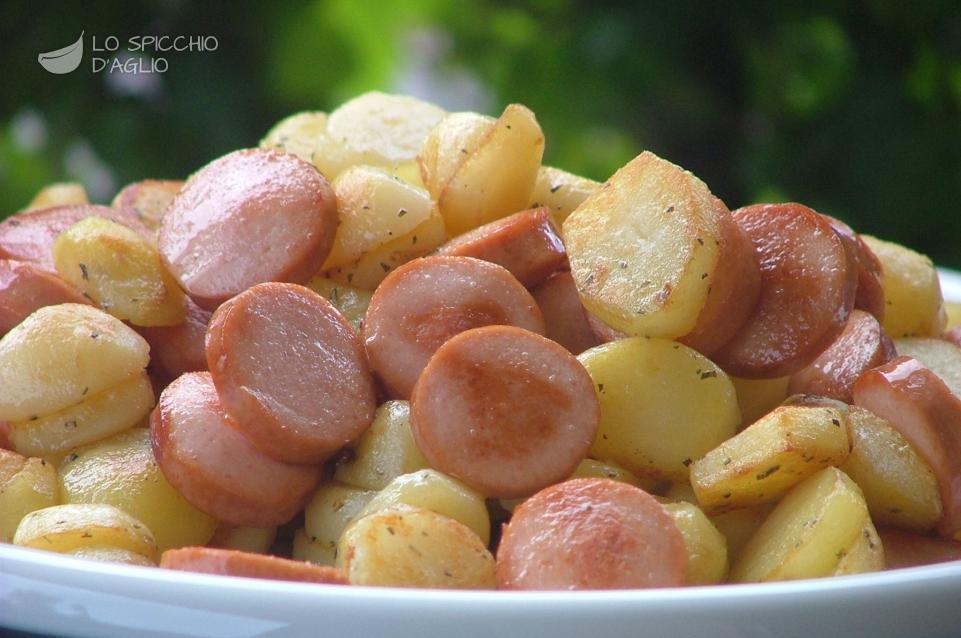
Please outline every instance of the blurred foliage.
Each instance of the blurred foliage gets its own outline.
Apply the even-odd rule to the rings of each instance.
[[[138,3],[4,3],[0,8],[6,88],[0,95],[0,212],[16,211],[47,181],[82,178],[101,201],[125,183],[145,177],[182,177],[223,152],[255,144],[272,123],[293,110],[330,108],[360,92],[371,89],[415,93],[449,108],[499,111],[508,101],[524,102],[536,112],[547,136],[546,162],[602,180],[642,149],[649,149],[697,173],[731,208],[756,201],[797,200],[847,220],[856,228],[913,245],[944,265],[961,266],[961,14],[956,3],[919,0],[915,2],[617,3],[532,0],[528,2],[413,0],[390,2],[343,0],[212,3],[158,0]],[[36,55],[74,41],[82,30],[99,38],[145,34],[210,34],[220,39],[216,52],[166,54],[170,69],[132,88],[104,74],[91,75],[87,59],[78,72],[57,77],[41,70]]]

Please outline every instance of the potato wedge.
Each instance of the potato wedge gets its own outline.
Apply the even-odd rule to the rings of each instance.
[[[155,404],[152,384],[146,372],[139,372],[107,389],[91,395],[82,402],[32,420],[11,422],[8,426],[8,437],[15,449],[23,454],[34,456],[46,456],[62,454],[76,447],[89,444],[103,439],[134,426],[148,414]]]
[[[86,190],[82,184],[74,182],[63,182],[50,184],[44,187],[37,193],[24,210],[32,210],[64,205],[79,204],[89,204],[89,199]]]
[[[0,450],[0,542],[10,543],[22,518],[31,512],[58,504],[59,498],[56,481],[56,470],[52,464],[38,458],[26,458],[19,454],[5,450]]]
[[[143,370],[149,361],[149,347],[142,337],[115,318],[96,308],[77,304],[62,304],[39,309],[0,339],[0,421],[21,421],[58,411],[81,402],[88,396],[105,390]]]
[[[687,480],[690,463],[733,435],[740,421],[734,388],[726,374],[705,357],[690,348],[668,340],[635,337],[612,342],[587,350],[578,357],[594,381],[601,407],[601,423],[590,453],[591,457],[617,463],[638,476],[656,480]]]
[[[362,328],[364,317],[374,291],[359,288],[332,280],[319,275],[314,277],[304,285],[326,298],[358,331]]]
[[[909,530],[924,531],[932,529],[942,517],[942,506],[937,479],[929,467],[898,431],[884,419],[861,407],[851,406],[848,413],[848,432],[852,447],[849,457],[840,467],[862,490],[873,520],[880,524]]]
[[[336,562],[336,548],[332,548],[315,540],[307,534],[304,528],[299,528],[295,530],[292,545],[292,549],[291,558],[309,562],[320,565],[334,566]]]
[[[895,339],[895,346],[899,356],[909,356],[918,360],[938,376],[956,396],[961,397],[961,348],[949,341],[939,338],[921,337]]]
[[[161,220],[170,204],[183,186],[185,182],[177,180],[145,180],[128,185],[116,195],[111,205],[116,208],[136,217],[148,228],[153,231],[157,231]]]
[[[456,589],[493,589],[495,585],[495,563],[493,557],[482,542],[469,528],[454,520],[430,510],[407,506],[396,506],[358,519],[346,529],[338,546],[337,565],[345,570],[352,585],[361,585]]]
[[[831,575],[836,570],[841,559],[864,528],[869,519],[866,503],[857,485],[837,468],[828,466],[794,487],[778,504],[745,547],[732,567],[730,578],[731,582],[755,582],[819,577]]]
[[[374,250],[368,252],[356,262],[326,272],[325,276],[335,281],[373,291],[393,269],[417,257],[425,255],[444,243],[448,239],[443,218],[439,213],[435,213],[408,234],[396,238]]]
[[[953,301],[945,301],[944,304],[946,312],[947,321],[944,329],[949,330],[956,327],[961,326],[961,303]]]
[[[683,538],[688,557],[685,573],[685,583],[689,585],[705,585],[722,583],[725,578],[728,568],[726,540],[702,510],[695,505],[685,502],[663,504],[663,507],[674,520]]]
[[[432,469],[425,469],[397,477],[371,499],[357,515],[358,519],[370,514],[402,504],[431,510],[464,524],[469,528],[487,545],[490,539],[491,524],[484,497],[459,481]]]
[[[433,104],[411,97],[381,93],[376,91],[363,94],[344,103],[330,114],[327,120],[326,134],[341,146],[350,158],[350,165],[365,164],[390,168],[415,160],[429,132],[446,114],[444,110]]]
[[[113,506],[100,504],[64,504],[37,510],[24,517],[17,529],[13,540],[13,544],[62,553],[84,547],[113,547],[132,551],[156,562],[159,556],[153,535],[143,523]]]
[[[369,490],[382,490],[398,477],[430,467],[414,441],[410,424],[410,410],[408,401],[388,401],[377,409],[373,422],[351,449],[353,453],[348,461],[337,466],[334,473],[335,480],[353,486]]]
[[[882,268],[882,278],[886,307],[882,326],[892,338],[916,336],[940,336],[946,324],[946,317],[938,274],[929,258],[898,244],[881,240],[869,235],[860,235],[880,261]]]
[[[533,113],[522,105],[510,104],[481,140],[475,151],[466,157],[446,183],[437,200],[439,208],[449,232],[453,235],[457,235],[525,208],[533,191],[544,150],[544,137]]]
[[[142,326],[172,326],[184,321],[186,310],[184,294],[173,278],[164,268],[157,248],[129,228],[105,218],[90,217],[75,224],[59,235],[53,246],[53,260],[58,273],[62,278],[115,317]]]
[[[216,528],[207,545],[211,547],[236,550],[252,553],[268,554],[277,536],[277,527],[271,527],[262,528],[254,527],[237,526],[221,523]]]
[[[585,200],[601,186],[599,182],[564,171],[560,169],[548,166],[543,166],[539,169],[533,192],[530,198],[529,208],[535,208],[545,206],[549,208],[555,222],[560,226],[567,217]]]
[[[739,557],[743,549],[754,535],[764,521],[771,508],[766,506],[733,510],[717,514],[709,517],[716,529],[725,537],[726,541],[728,563],[733,564]]]
[[[210,540],[218,522],[193,506],[167,481],[155,459],[151,447],[149,430],[134,428],[94,444],[76,449],[66,457],[58,472],[61,499],[65,503],[95,503],[112,505],[141,521],[152,531],[160,552],[173,548],[205,544]]]
[[[361,165],[350,168],[339,174],[333,183],[337,201],[338,224],[333,246],[321,270],[326,270],[354,262],[363,255],[382,246],[396,237],[405,236],[426,220],[436,208],[426,190],[411,185],[380,168]]]
[[[421,181],[435,200],[439,198],[458,169],[467,159],[475,153],[491,130],[496,120],[489,116],[471,112],[458,112],[447,115],[429,132],[418,154],[417,159]]]
[[[706,185],[694,175],[646,151],[624,166],[563,222],[563,233],[571,264],[571,271],[586,308],[608,325],[629,335],[676,338],[694,330],[699,315],[706,304],[720,256],[721,223],[733,224],[729,213],[711,194]]]
[[[843,550],[843,554],[832,575],[837,576],[880,571],[885,568],[885,555],[881,539],[870,518],[869,518],[861,532],[847,549]]]
[[[334,481],[321,484],[304,510],[304,528],[311,540],[320,544],[333,552],[343,532],[347,526],[377,492],[372,490],[366,490],[342,484]]]
[[[781,377],[769,379],[744,379],[731,375],[730,378],[735,388],[742,417],[742,423],[746,426],[754,422],[781,404],[788,396],[788,385],[791,377]]]
[[[321,111],[303,111],[291,115],[282,119],[273,126],[259,143],[259,148],[274,149],[294,155],[308,162],[312,162],[314,154],[318,149],[317,139],[325,133],[327,124],[327,114]]]
[[[156,567],[157,563],[144,555],[130,550],[115,547],[97,546],[81,547],[62,553],[66,555],[87,560],[150,567]]]
[[[707,512],[714,513],[774,501],[796,484],[828,465],[839,465],[847,459],[850,448],[844,413],[831,407],[791,405],[779,407],[699,459],[691,466],[691,483],[699,503]]]

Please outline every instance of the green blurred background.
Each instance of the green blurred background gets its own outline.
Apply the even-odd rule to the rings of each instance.
[[[413,94],[448,107],[496,113],[508,102],[522,102],[535,111],[548,139],[545,162],[601,180],[645,148],[696,172],[731,208],[758,201],[796,200],[847,220],[857,229],[912,245],[945,265],[961,268],[961,12],[958,2],[874,2],[660,3],[636,4],[542,0],[527,2],[416,0],[394,3],[350,0],[208,3],[158,1],[137,3],[3,3],[0,7],[0,39],[5,87],[0,96],[0,215],[18,210],[45,183],[57,180],[82,180],[95,200],[107,202],[124,183],[147,177],[181,177],[228,150],[253,145],[277,119],[300,109],[327,109],[368,88]],[[50,75],[37,64],[37,54],[75,42],[81,31],[99,38],[152,34],[217,36],[217,52],[165,54],[170,69],[155,75],[92,74],[88,60],[70,75]]]

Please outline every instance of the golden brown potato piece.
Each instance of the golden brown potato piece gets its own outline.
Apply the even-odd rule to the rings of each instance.
[[[277,536],[277,527],[253,527],[237,526],[221,523],[217,527],[207,545],[210,547],[237,550],[246,552],[268,554]]]
[[[160,552],[175,547],[206,544],[218,524],[213,518],[194,507],[170,485],[157,464],[150,446],[150,432],[144,428],[134,428],[103,441],[77,449],[67,456],[59,469],[60,492],[65,503],[99,503],[115,506],[141,521],[153,532]]]
[[[881,540],[870,518],[869,518],[865,526],[849,547],[845,549],[832,575],[837,576],[880,571],[885,568],[885,551]]]
[[[534,208],[545,206],[549,209],[556,224],[560,225],[578,206],[602,185],[598,182],[549,166],[542,166],[539,170],[533,191],[531,195],[529,207]]]
[[[493,589],[495,585],[495,565],[493,557],[478,537],[466,526],[452,519],[427,509],[407,506],[395,506],[358,519],[346,529],[338,546],[337,565],[345,570],[351,584],[361,585],[454,589]]]
[[[930,530],[942,517],[942,509],[937,480],[929,467],[899,432],[884,419],[861,407],[851,406],[848,412],[848,432],[852,447],[849,457],[840,468],[858,484],[862,489],[873,520],[879,524],[920,531]]]
[[[11,542],[17,527],[24,516],[34,511],[58,504],[59,498],[56,481],[56,470],[52,464],[38,458],[27,458],[20,454],[0,448],[0,542]]]
[[[154,246],[135,232],[113,221],[97,217],[91,217],[78,222],[63,232],[54,243],[53,252],[54,263],[60,276],[99,306],[112,315],[140,326],[166,326],[179,324],[184,320],[186,311],[184,294],[162,264],[160,254]]]
[[[314,548],[318,559],[323,556],[323,564],[334,565],[338,541],[346,528],[377,492],[373,490],[362,489],[329,480],[318,488],[305,508],[305,532],[309,540],[319,546]]]
[[[503,113],[484,133],[473,152],[462,153],[457,149],[458,162],[449,179],[440,186],[431,187],[432,180],[424,179],[436,201],[451,235],[457,235],[525,208],[533,190],[544,149],[544,137],[533,113],[522,105],[512,104],[507,106]]]
[[[116,195],[112,203],[113,207],[124,211],[138,218],[149,229],[156,231],[166,211],[173,199],[183,186],[184,182],[180,180],[156,180],[152,179],[133,183],[127,186]]]
[[[716,529],[725,537],[726,541],[728,563],[733,564],[739,557],[743,549],[754,535],[764,521],[771,508],[767,505],[753,508],[744,508],[720,513],[709,517]]]
[[[157,567],[157,562],[142,554],[126,549],[114,547],[102,546],[84,546],[63,553],[66,555],[87,560],[92,560],[102,562],[117,563],[137,566],[152,567]]]
[[[841,471],[833,467],[827,467],[795,486],[778,504],[743,550],[738,560],[732,567],[730,580],[734,582],[754,582],[822,577],[833,574],[843,557],[869,521],[867,507],[857,485]]]
[[[26,211],[64,205],[79,204],[89,204],[89,199],[86,190],[82,184],[74,182],[63,182],[50,184],[44,187],[37,193],[24,210]]]
[[[674,520],[683,538],[687,554],[687,561],[685,571],[685,585],[705,585],[722,583],[727,573],[728,565],[726,539],[699,507],[688,502],[667,503],[662,506]]]
[[[321,111],[303,111],[288,116],[276,123],[259,143],[260,148],[274,149],[300,157],[303,161],[312,162],[314,155],[318,148],[318,138],[325,134],[327,123],[327,114]],[[332,180],[332,175],[327,177]]]
[[[788,396],[788,388],[790,377],[778,377],[770,379],[746,379],[729,375],[737,394],[738,403],[742,414],[742,422],[745,426],[750,425],[782,403]]]
[[[151,532],[143,523],[114,506],[101,504],[64,504],[37,510],[24,517],[14,535],[13,544],[62,553],[68,552],[82,547],[114,547],[138,553],[153,561],[158,559],[157,545]]]
[[[460,165],[478,149],[496,120],[489,116],[471,112],[456,112],[447,115],[430,130],[418,154],[417,160],[421,181],[435,200],[440,196]]]
[[[655,480],[687,480],[690,463],[734,435],[740,420],[734,389],[726,374],[701,354],[683,345],[663,339],[634,337],[611,342],[585,351],[578,358],[591,376],[601,405],[601,423],[590,452],[591,457],[617,463],[639,476]]]
[[[748,507],[775,500],[796,484],[828,465],[838,465],[847,459],[850,447],[844,416],[839,410],[829,407],[803,406],[781,406],[705,455],[691,466],[691,483],[700,504],[706,511],[713,513],[744,507]]]
[[[573,275],[586,309],[607,325],[628,335],[675,338],[689,336],[685,342],[708,355],[736,334],[753,309],[759,289],[760,277],[753,249],[727,209],[696,176],[646,151],[623,167],[564,221],[563,232]]]
[[[357,331],[361,330],[366,312],[373,294],[373,290],[368,290],[341,283],[322,276],[315,276],[304,285],[327,299]]]
[[[916,336],[940,336],[946,323],[946,317],[938,274],[929,258],[898,244],[884,241],[868,235],[861,235],[864,241],[881,262],[882,276],[886,309],[882,324],[886,332],[893,338]]]

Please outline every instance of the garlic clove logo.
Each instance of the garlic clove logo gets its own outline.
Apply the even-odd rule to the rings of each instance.
[[[38,61],[47,71],[56,74],[65,74],[74,71],[79,65],[82,59],[83,51],[83,38],[84,32],[82,32],[79,38],[73,43],[67,46],[57,50],[39,54]]]

